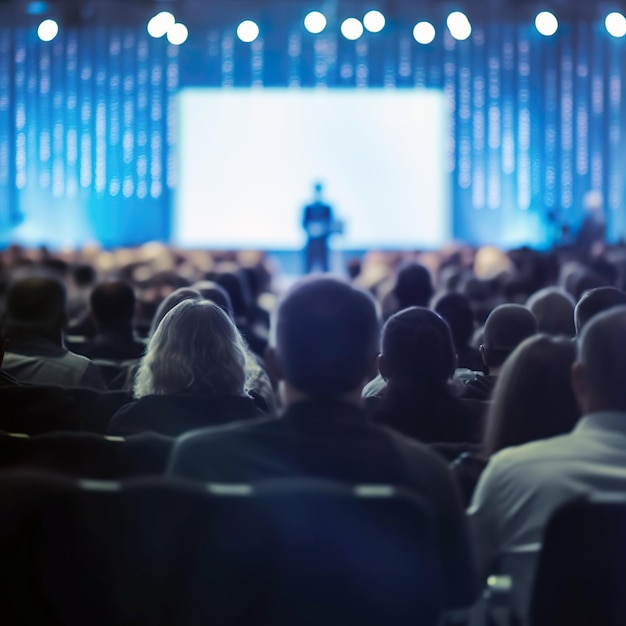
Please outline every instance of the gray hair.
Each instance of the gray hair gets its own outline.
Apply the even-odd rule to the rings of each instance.
[[[246,350],[244,341],[236,327],[225,312],[217,305],[209,301],[195,300],[184,300],[172,308],[164,317],[151,338],[136,375],[134,386],[134,398],[150,395],[162,395],[185,391],[197,391],[213,394],[243,395],[246,378]]]

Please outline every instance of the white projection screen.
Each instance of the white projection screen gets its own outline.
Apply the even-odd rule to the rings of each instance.
[[[301,224],[302,209],[312,198],[315,181],[324,183],[323,199],[333,207],[335,217],[345,223],[344,234],[333,236],[331,247],[347,250],[429,248],[440,246],[451,238],[450,175],[446,170],[446,151],[448,138],[447,113],[444,94],[436,90],[278,89],[187,88],[178,95],[177,179],[173,217],[173,240],[182,247],[283,250],[301,249],[305,239]]]

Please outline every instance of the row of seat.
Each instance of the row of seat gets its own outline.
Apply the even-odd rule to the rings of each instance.
[[[124,482],[75,480],[39,474],[0,472],[0,610],[3,623],[15,626],[108,626],[283,625],[287,626],[356,625],[435,626],[441,613],[442,591],[431,512],[414,496],[390,487],[371,486],[349,487],[326,483],[277,483],[256,487],[195,484],[154,478]]]

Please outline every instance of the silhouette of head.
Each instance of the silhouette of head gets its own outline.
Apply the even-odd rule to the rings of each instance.
[[[401,267],[398,271],[394,291],[400,309],[406,308],[410,306],[427,306],[434,292],[430,273],[427,268],[420,264],[412,262]]]
[[[527,307],[516,304],[503,304],[496,307],[489,315],[485,323],[483,339],[483,357],[488,367],[497,367],[501,366],[514,349],[525,339],[537,333],[537,324],[535,318]]]
[[[626,305],[626,293],[623,291],[614,287],[606,286],[591,289],[583,293],[576,305],[574,313],[576,332],[579,337],[585,325],[596,315],[617,306]]]
[[[571,337],[575,336],[574,313],[575,302],[571,295],[562,289],[555,287],[546,287],[531,295],[526,304],[535,317],[537,324],[538,332],[554,336],[562,336]]]
[[[275,362],[281,377],[295,389],[309,396],[326,397],[338,396],[358,390],[373,369],[379,345],[379,324],[375,301],[368,295],[335,278],[322,276],[311,276],[298,281],[285,295],[278,306],[273,319],[271,344]]]
[[[397,388],[420,387],[443,387],[453,374],[456,366],[456,355],[449,326],[437,313],[424,307],[410,307],[391,316],[384,325],[382,333],[382,353],[379,360],[381,375],[389,381],[389,385]]]
[[[66,293],[63,284],[54,278],[46,276],[32,276],[19,279],[9,286],[6,296],[6,320],[7,332],[9,336],[16,332],[24,331],[47,335],[60,333],[66,321],[65,316]]]
[[[574,387],[580,404],[584,412],[593,411],[626,411],[626,386],[624,382],[624,373],[626,369],[626,306],[621,305],[597,314],[585,325],[578,341],[578,361],[574,364],[573,377]]]
[[[459,293],[448,293],[437,299],[433,307],[435,312],[441,316],[448,324],[453,338],[455,347],[459,349],[467,346],[474,331],[474,315],[468,298]]]
[[[97,285],[92,291],[90,297],[90,307],[97,326],[104,331],[131,327],[135,310],[135,297],[133,289],[128,283],[118,280],[112,280]]]
[[[526,339],[517,346],[503,366],[494,389],[488,415],[485,443],[487,453],[492,454],[503,448],[566,433],[572,429],[580,414],[572,386],[571,371],[576,355],[576,348],[573,339],[561,337],[557,338],[544,335],[536,335]]]

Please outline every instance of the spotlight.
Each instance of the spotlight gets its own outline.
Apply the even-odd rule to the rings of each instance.
[[[612,12],[607,15],[605,21],[605,26],[608,33],[612,36],[618,38],[624,37],[626,34],[626,17],[622,14],[618,12]]]
[[[457,40],[462,41],[468,39],[472,32],[472,28],[469,20],[463,12],[455,11],[448,15],[446,23],[452,37]]]
[[[363,26],[359,20],[355,18],[348,18],[342,22],[341,27],[341,32],[344,37],[349,40],[353,41],[359,39],[363,33]]]
[[[45,42],[52,41],[57,35],[59,31],[59,27],[57,22],[52,19],[46,19],[41,22],[38,27],[37,32],[39,39]]]
[[[147,26],[147,30],[150,36],[157,38],[163,37],[175,23],[175,18],[173,14],[167,11],[161,11],[150,19]]]
[[[371,10],[364,15],[363,22],[364,27],[370,32],[377,33],[381,31],[384,27],[386,22],[383,14],[379,11],[375,10]]]
[[[435,27],[429,22],[423,21],[416,24],[413,30],[413,36],[416,41],[417,42],[424,45],[431,43],[434,40],[436,33]]]
[[[326,18],[322,12],[316,11],[312,11],[307,14],[304,19],[304,25],[307,31],[313,34],[319,34],[326,28],[327,22]]]
[[[254,21],[250,20],[243,20],[237,28],[237,36],[241,41],[246,43],[250,43],[256,40],[259,35],[259,27]]]
[[[552,36],[558,29],[558,21],[555,15],[548,11],[543,11],[538,13],[535,19],[535,25],[538,32],[544,36]]]
[[[170,44],[176,45],[180,45],[184,43],[188,37],[188,28],[182,23],[175,23],[168,29],[167,34],[167,39]]]

